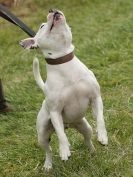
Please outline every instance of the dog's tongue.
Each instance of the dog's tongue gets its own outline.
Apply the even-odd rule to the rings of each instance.
[[[58,22],[58,20],[54,19],[53,22],[53,26],[55,26]]]
[[[54,27],[58,22],[58,21],[60,18],[60,14],[56,14],[54,16],[53,23]]]

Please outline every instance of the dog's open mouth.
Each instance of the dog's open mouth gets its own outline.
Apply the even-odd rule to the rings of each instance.
[[[49,10],[49,13],[54,13],[53,17],[53,21],[51,26],[50,31],[53,29],[55,22],[59,21],[61,16],[63,15],[58,11],[56,10]]]

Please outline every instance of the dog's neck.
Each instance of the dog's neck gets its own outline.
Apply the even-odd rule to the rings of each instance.
[[[54,59],[49,58],[45,58],[45,59],[47,63],[48,64],[53,65],[57,65],[66,63],[70,61],[74,58],[74,53],[72,52],[64,56]]]
[[[54,50],[56,51],[51,51],[44,49],[46,50],[42,50],[42,54],[43,53],[45,58],[49,58],[54,60],[55,59],[62,57],[74,51],[74,45],[72,44],[71,43],[70,47],[63,49],[59,51]]]

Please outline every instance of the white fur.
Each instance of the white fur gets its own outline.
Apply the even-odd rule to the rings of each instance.
[[[38,86],[42,89],[46,96],[39,113],[37,119],[37,124],[38,140],[40,144],[46,152],[46,158],[44,166],[48,171],[52,166],[52,158],[51,149],[49,145],[49,139],[54,130],[57,134],[59,141],[59,150],[60,156],[62,160],[68,160],[71,154],[69,147],[70,145],[64,130],[66,126],[69,127],[76,128],[79,132],[83,134],[86,144],[92,153],[94,151],[94,147],[91,140],[92,131],[91,127],[85,118],[85,114],[87,110],[89,104],[91,104],[94,114],[96,118],[97,125],[98,141],[105,146],[108,142],[107,134],[104,121],[103,114],[103,106],[102,99],[100,93],[100,88],[98,83],[92,71],[90,71],[75,55],[72,60],[66,63],[58,65],[52,65],[46,64],[47,74],[47,78],[45,84],[40,76],[39,67],[39,63],[36,57],[34,60],[33,65],[34,76]],[[39,46],[43,53],[45,57],[51,58],[54,60],[55,58],[63,56],[73,51],[74,47],[72,44],[72,36],[71,31],[62,12],[59,12],[62,14],[60,19],[55,22],[53,18],[54,12],[48,14],[48,19],[46,24],[41,28],[39,30],[34,38],[31,38],[35,40],[34,46]],[[54,21],[54,27],[50,32],[50,28],[53,21]]]

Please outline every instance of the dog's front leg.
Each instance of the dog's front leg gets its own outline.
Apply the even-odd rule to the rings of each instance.
[[[71,155],[69,148],[69,146],[70,146],[66,135],[64,131],[64,128],[63,121],[61,113],[54,111],[52,112],[50,112],[51,121],[54,127],[58,137],[59,141],[59,145],[60,155],[61,159],[66,161],[67,159],[68,161],[68,157],[72,156]]]

